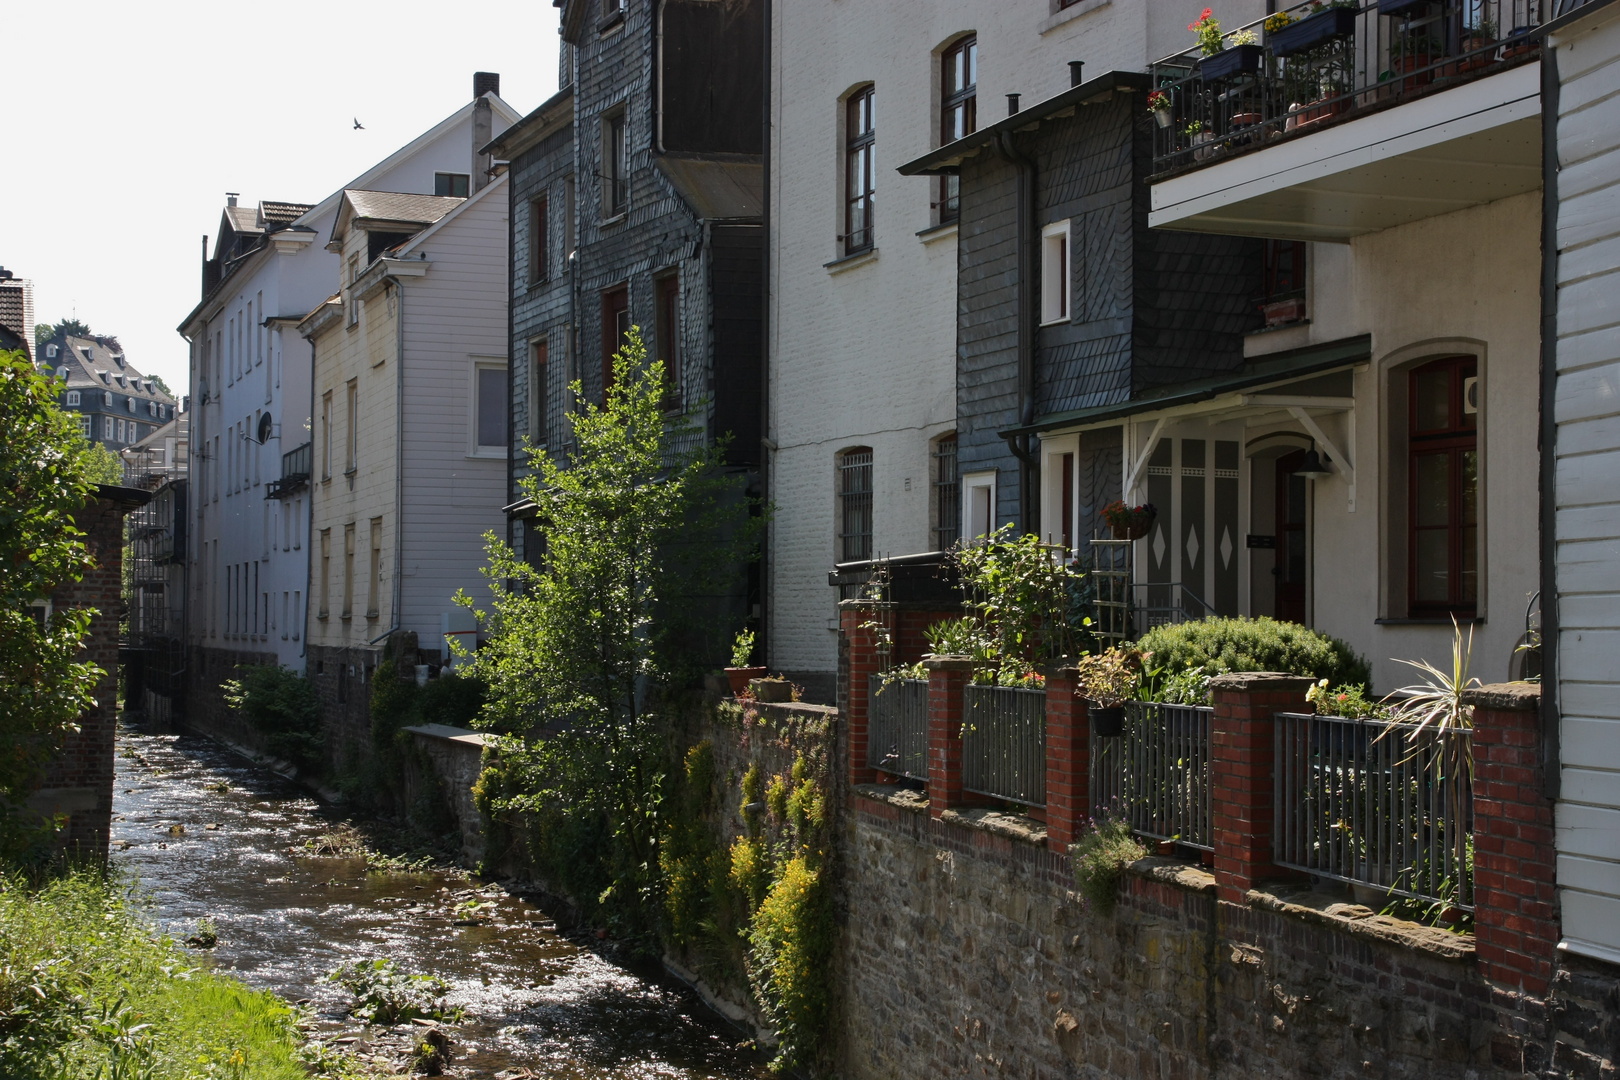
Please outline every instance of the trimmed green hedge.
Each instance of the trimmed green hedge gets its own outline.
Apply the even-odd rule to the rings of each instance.
[[[1144,634],[1137,644],[1142,651],[1153,653],[1146,666],[1174,673],[1204,665],[1208,675],[1236,672],[1271,671],[1328,679],[1332,686],[1359,685],[1370,688],[1370,671],[1367,661],[1342,641],[1293,623],[1264,618],[1214,618],[1159,627]]]

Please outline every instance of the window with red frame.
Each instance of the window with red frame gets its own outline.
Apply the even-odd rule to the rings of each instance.
[[[1479,463],[1477,440],[1478,398],[1477,360],[1472,357],[1454,357],[1427,363],[1411,371],[1408,377],[1409,430],[1408,523],[1409,606],[1413,616],[1452,614],[1470,618],[1476,613],[1478,596],[1478,517]]]
[[[940,140],[944,145],[965,137],[976,130],[977,40],[973,34],[956,41],[942,55],[941,122]],[[947,175],[940,178],[939,220],[942,225],[959,219],[959,176]]]
[[[874,185],[875,180],[874,155],[875,126],[873,113],[874,87],[867,86],[851,95],[847,102],[847,127],[845,156],[846,208],[844,251],[846,255],[867,251],[873,246]]]
[[[613,384],[613,356],[622,345],[630,327],[628,285],[608,290],[602,293],[602,398],[605,403],[608,390]]]

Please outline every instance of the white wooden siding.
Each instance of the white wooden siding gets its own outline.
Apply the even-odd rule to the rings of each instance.
[[[1620,961],[1620,11],[1611,6],[1555,38],[1561,88],[1557,132],[1561,171],[1558,184],[1558,384],[1554,405],[1557,424],[1556,519],[1562,779],[1557,818],[1558,876],[1566,948]]]
[[[405,259],[424,253],[431,268],[424,277],[408,280],[404,286],[403,491],[401,515],[401,628],[418,632],[423,649],[437,647],[442,614],[453,609],[452,596],[461,588],[487,608],[488,583],[479,571],[485,566],[484,533],[492,531],[504,539],[506,524],[500,508],[508,501],[506,457],[472,457],[472,373],[475,363],[497,361],[507,355],[508,179],[504,175],[400,252]]]

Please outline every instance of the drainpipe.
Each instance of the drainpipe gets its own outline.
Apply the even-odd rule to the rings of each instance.
[[[771,0],[763,0],[762,85],[762,223],[761,246],[762,271],[760,375],[760,416],[762,441],[759,466],[760,502],[762,506],[769,506],[775,443],[771,436],[770,419],[770,358],[771,246],[772,228],[771,223],[772,47],[773,6]],[[767,518],[765,535],[760,550],[759,594],[760,598],[760,616],[758,624],[760,655],[768,661],[770,656],[771,560],[772,526]]]
[[[578,309],[579,275],[579,254],[576,237],[576,247],[569,253],[567,261],[570,280],[569,297],[569,366],[568,379],[569,383],[582,379],[578,356],[579,330],[577,313]],[[577,405],[577,402],[569,402],[570,406]]]
[[[1011,131],[998,132],[996,147],[999,156],[1017,169],[1016,244],[1017,282],[1016,303],[1018,370],[1018,422],[1021,427],[1033,423],[1035,409],[1034,378],[1034,307],[1032,293],[1036,203],[1035,192],[1036,168],[1034,160],[1015,149]],[[1032,449],[1033,435],[1024,434],[1005,437],[1009,448],[1020,463],[1019,488],[1019,529],[1027,533],[1037,529],[1038,508],[1037,493],[1038,464]],[[1018,94],[1009,94],[1009,115],[1018,112]]]
[[[1554,406],[1557,388],[1557,282],[1558,159],[1557,118],[1561,99],[1556,50],[1544,38],[1541,53],[1542,155],[1542,210],[1541,249],[1539,443],[1540,454],[1539,533],[1541,616],[1541,651],[1540,748],[1544,795],[1555,800],[1560,794],[1560,728],[1558,696],[1559,609],[1556,576],[1556,449],[1557,424]]]

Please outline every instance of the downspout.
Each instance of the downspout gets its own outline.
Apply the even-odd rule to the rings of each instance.
[[[315,419],[316,387],[316,346],[313,338],[306,338],[311,349],[309,414],[311,431],[311,460],[309,485],[310,505],[306,514],[306,535],[304,543],[306,570],[303,621],[300,656],[304,659],[304,675],[308,676],[307,654],[309,623],[308,611],[312,597],[313,564],[314,556],[312,544],[314,534],[313,525],[316,458],[313,447],[313,434],[316,429]]]
[[[1034,161],[1016,149],[1011,132],[1003,131],[997,134],[997,153],[1017,169],[1016,236],[1017,291],[1016,297],[1018,384],[1018,424],[1025,427],[1033,422],[1035,411],[1034,376],[1034,336],[1032,292],[1032,260],[1036,246],[1033,240],[1036,208],[1035,189],[1036,168]],[[1031,448],[1033,437],[1027,433],[1006,436],[1008,447],[1020,463],[1019,488],[1019,530],[1026,533],[1034,531],[1038,514],[1037,489],[1038,464]],[[1017,95],[1009,95],[1009,115],[1017,112]]]
[[[579,330],[577,317],[579,282],[579,257],[577,235],[574,249],[568,254],[568,267],[570,280],[569,297],[569,364],[568,381],[570,385],[582,378],[578,357]],[[570,412],[577,402],[570,402]]]
[[[761,435],[760,475],[760,502],[762,507],[769,506],[775,443],[771,436],[770,419],[770,341],[772,284],[771,279],[771,229],[772,43],[773,5],[771,0],[762,0],[763,20],[762,197],[761,271],[760,404]],[[771,597],[771,553],[774,534],[768,516],[759,557],[760,618],[758,627],[760,656],[770,658]]]
[[[1557,799],[1561,790],[1558,679],[1559,612],[1556,573],[1556,451],[1557,421],[1555,409],[1557,382],[1558,139],[1557,129],[1560,95],[1556,50],[1543,38],[1541,58],[1542,150],[1541,308],[1540,387],[1538,444],[1540,449],[1539,530],[1541,618],[1541,646],[1540,753],[1545,797]]]
[[[507,302],[508,382],[508,453],[506,478],[507,494],[504,502],[509,507],[515,500],[516,426],[513,422],[515,374],[519,351],[513,347],[516,343],[514,339],[515,324],[512,301],[515,284],[513,261],[515,250],[515,232],[516,182],[508,165],[508,255],[506,262],[508,281],[505,294]],[[509,514],[506,525],[506,541],[509,549],[514,548],[515,521]],[[527,415],[532,418],[535,407],[535,387],[530,384],[527,396],[528,400]],[[529,352],[526,347],[521,353],[527,377],[530,373]],[[525,535],[526,554],[528,537]]]

